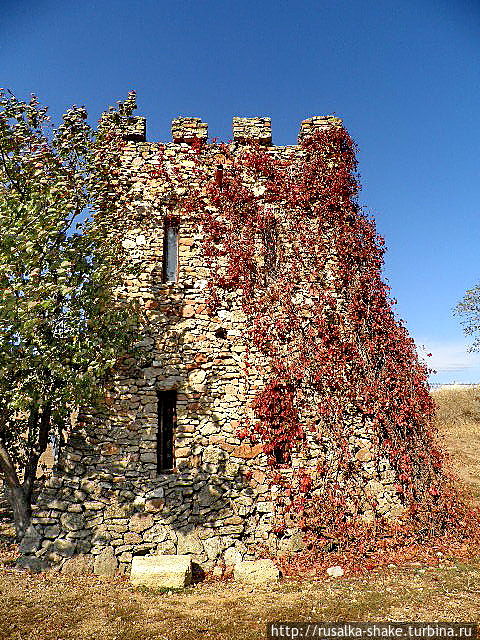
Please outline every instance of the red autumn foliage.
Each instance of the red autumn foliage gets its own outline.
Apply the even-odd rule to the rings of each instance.
[[[227,144],[218,147],[226,161],[219,181],[217,165],[207,162],[201,146],[192,151],[196,164],[189,191],[182,205],[189,215],[196,215],[203,228],[205,258],[212,268],[211,307],[229,290],[241,291],[242,307],[249,321],[247,336],[250,347],[268,358],[268,380],[252,402],[257,421],[243,427],[243,435],[262,442],[273,466],[290,461],[293,451],[309,447],[308,433],[313,431],[336,446],[319,456],[314,477],[303,469],[280,474],[272,467],[271,482],[282,488],[283,509],[276,525],[279,536],[292,521],[301,526],[315,553],[320,549],[349,551],[355,558],[374,548],[381,554],[437,536],[458,539],[473,534],[475,516],[468,513],[442,470],[442,454],[434,445],[433,404],[427,385],[428,369],[419,361],[414,344],[402,322],[394,315],[388,287],[381,279],[384,245],[373,224],[360,210],[356,200],[358,189],[354,143],[343,127],[329,127],[302,141],[300,151],[289,154],[276,154],[252,145],[233,152]],[[366,508],[365,487],[356,482],[350,442],[352,419],[367,425],[376,454],[375,464],[384,459],[395,473],[397,497],[406,511],[394,525],[385,518],[373,498],[366,500],[374,518],[368,523],[361,517]]]

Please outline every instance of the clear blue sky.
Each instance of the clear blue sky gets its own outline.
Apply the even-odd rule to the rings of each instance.
[[[201,0],[64,0],[0,0],[0,85],[23,97],[34,91],[56,116],[72,103],[85,104],[93,118],[133,88],[138,91],[139,113],[148,117],[148,137],[152,140],[169,140],[170,120],[178,115],[200,116],[209,123],[209,135],[229,140],[232,115],[271,115],[275,144],[294,144],[300,120],[311,115],[335,113],[341,116],[359,146],[360,170],[364,187],[362,201],[375,219],[388,247],[385,274],[399,303],[397,308],[417,342],[434,353],[430,363],[439,370],[436,381],[480,381],[480,355],[467,355],[465,338],[452,309],[465,290],[480,280],[480,209],[478,193],[480,186],[480,0],[265,0],[261,1]]]

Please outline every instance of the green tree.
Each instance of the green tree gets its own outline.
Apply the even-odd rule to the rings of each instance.
[[[121,245],[108,232],[107,222],[122,198],[118,167],[121,140],[105,130],[95,131],[87,122],[85,108],[74,107],[68,110],[59,126],[52,126],[46,108],[39,104],[34,95],[27,104],[9,93],[0,92],[0,471],[13,512],[17,537],[22,537],[30,522],[32,494],[39,458],[53,435],[59,437],[75,407],[101,401],[103,385],[114,365],[133,347],[137,320],[135,310],[115,292],[121,281],[122,261]],[[122,118],[135,100],[131,94],[121,110],[110,114]]]
[[[480,351],[480,284],[477,284],[475,287],[467,291],[462,299],[455,308],[455,314],[460,316],[462,319],[462,324],[466,335],[472,336],[473,342],[470,348],[471,351]]]

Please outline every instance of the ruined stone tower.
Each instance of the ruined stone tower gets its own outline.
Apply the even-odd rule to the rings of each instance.
[[[214,311],[210,306],[212,271],[224,268],[221,257],[215,263],[205,248],[205,230],[192,207],[184,205],[189,187],[199,182],[199,171],[210,171],[218,187],[228,159],[252,146],[281,161],[304,153],[300,146],[272,147],[270,118],[233,118],[233,141],[223,148],[207,142],[207,124],[196,118],[177,118],[172,125],[173,142],[162,145],[145,141],[145,118],[126,115],[111,124],[124,138],[120,175],[131,184],[124,212],[112,224],[131,260],[133,274],[126,276],[124,294],[138,301],[146,316],[141,355],[124,363],[110,389],[105,415],[80,418],[85,424],[72,432],[51,480],[39,500],[32,523],[39,535],[25,542],[23,550],[43,562],[63,565],[79,554],[99,568],[105,560],[127,572],[134,554],[189,554],[205,569],[219,562],[227,565],[267,553],[278,554],[302,549],[302,536],[293,519],[278,527],[278,509],[283,479],[301,468],[309,472],[314,488],[319,458],[330,456],[328,437],[309,429],[303,436],[310,446],[293,446],[287,457],[261,440],[242,437],[242,429],[256,420],[253,399],[265,387],[271,367],[266,356],[248,337],[249,319],[237,288],[226,289],[219,294]],[[357,486],[374,500],[376,512],[390,517],[403,510],[390,460],[379,448],[379,439],[370,421],[352,413],[346,442]],[[312,321],[313,295],[307,258],[313,247],[304,247],[305,261],[299,259],[297,288],[291,294],[305,329]],[[332,116],[310,118],[302,122],[299,140],[331,127],[340,127],[342,122]],[[313,391],[310,411],[302,418],[311,425],[319,421]],[[287,222],[279,208],[274,213],[278,241]],[[371,502],[362,507],[365,519],[373,517]],[[262,185],[253,186],[253,192],[262,198]],[[285,346],[285,359],[292,347]]]

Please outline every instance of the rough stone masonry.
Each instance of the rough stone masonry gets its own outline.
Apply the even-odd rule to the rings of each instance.
[[[121,163],[123,177],[131,182],[131,195],[123,216],[113,223],[112,232],[119,233],[135,269],[126,277],[124,294],[138,300],[148,318],[142,340],[143,356],[125,363],[108,394],[108,408],[103,415],[81,415],[36,506],[31,527],[22,544],[23,564],[32,567],[57,566],[68,572],[78,566],[109,575],[116,571],[129,573],[133,555],[187,554],[205,569],[302,549],[302,535],[292,526],[279,535],[273,530],[278,488],[267,481],[267,457],[261,444],[249,445],[237,435],[243,420],[253,417],[250,402],[263,383],[261,355],[250,351],[249,358],[258,364],[245,373],[245,319],[238,296],[233,291],[224,297],[214,316],[208,313],[206,302],[210,271],[202,250],[202,232],[196,220],[183,213],[177,222],[170,222],[186,190],[181,184],[195,179],[195,147],[201,140],[204,157],[215,166],[222,163],[218,145],[207,144],[207,124],[196,118],[177,118],[172,125],[173,142],[162,147],[166,165],[162,169],[176,176],[176,194],[172,194],[163,177],[154,172],[159,169],[159,144],[145,141],[145,118],[127,115],[115,122],[106,114],[103,125],[120,128],[124,141]],[[367,487],[387,516],[399,509],[394,487],[395,478],[387,460],[375,460],[365,424],[352,425],[351,444]],[[277,157],[287,157],[300,152],[300,146],[273,147],[270,118],[233,118],[232,154],[254,141]],[[330,116],[309,118],[301,124],[300,138],[320,128],[340,125],[339,119]],[[292,454],[292,467],[307,463]],[[314,457],[316,444],[312,441],[310,449]]]

